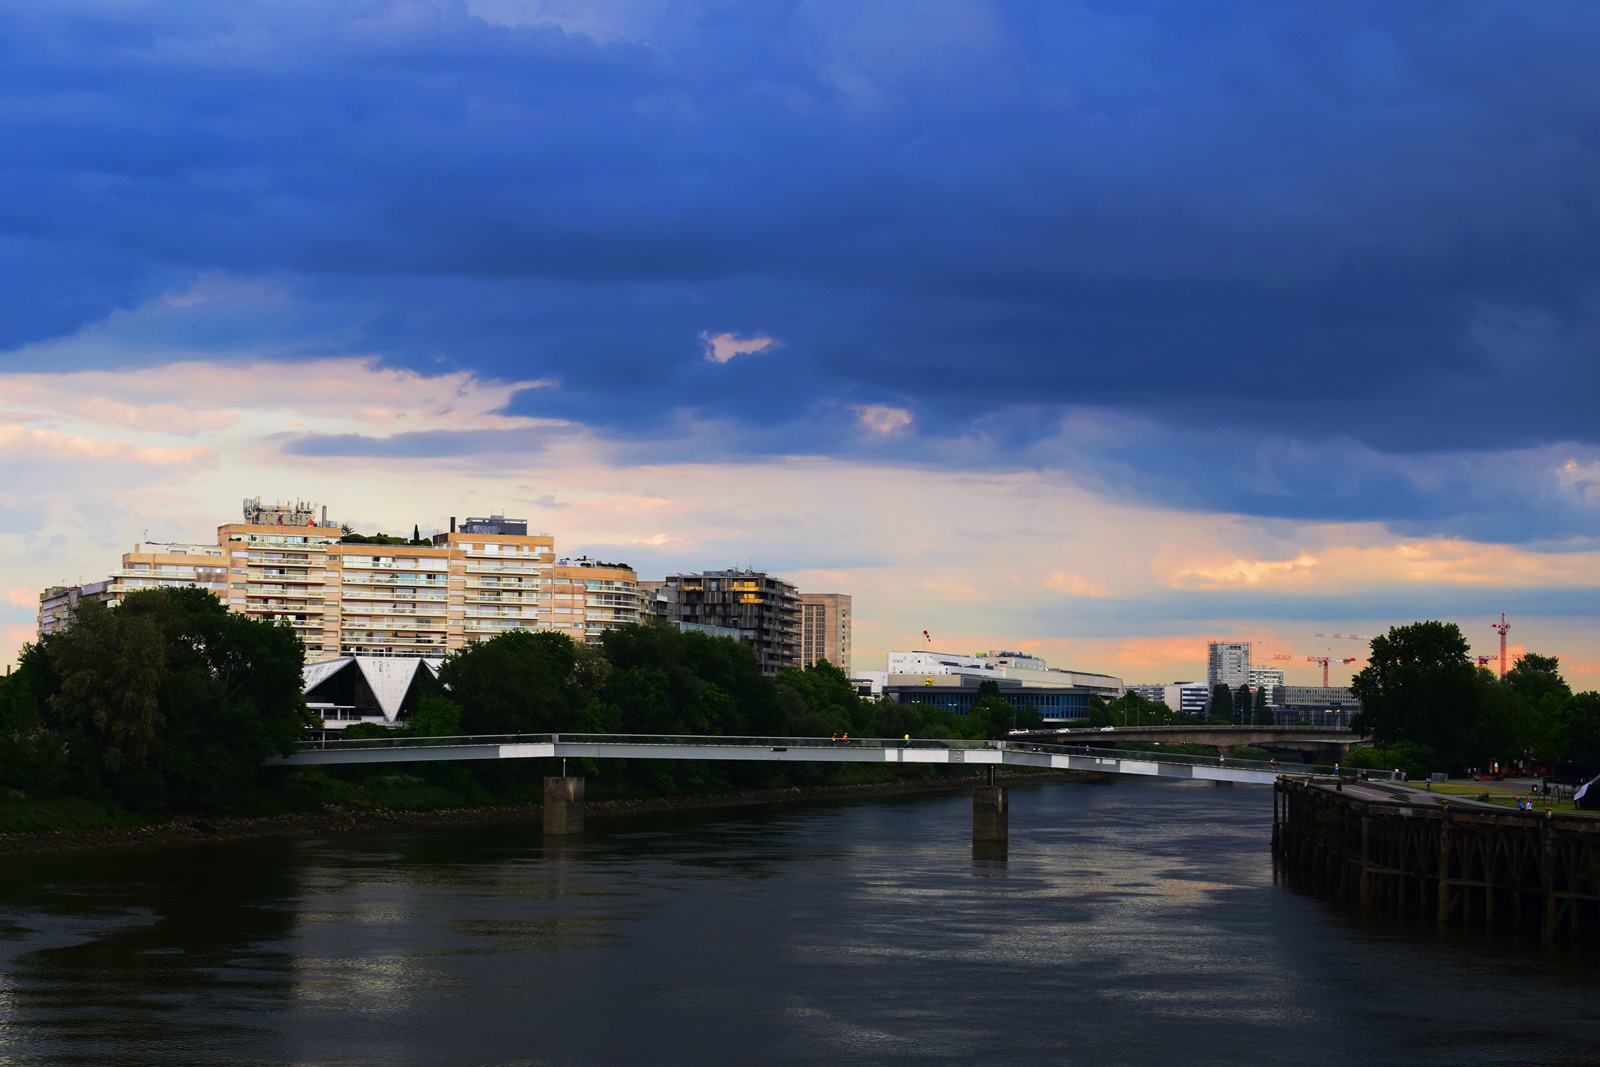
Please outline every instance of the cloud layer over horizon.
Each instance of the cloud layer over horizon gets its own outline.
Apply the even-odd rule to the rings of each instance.
[[[124,6],[84,0],[16,11],[0,27],[0,256],[20,267],[0,295],[0,456],[18,475],[0,490],[0,586],[27,589],[69,575],[169,506],[202,536],[220,502],[315,484],[336,505],[341,468],[384,486],[400,471],[448,495],[451,478],[512,501],[568,500],[558,535],[631,549],[641,567],[737,564],[749,553],[801,572],[840,573],[906,608],[871,608],[890,630],[1011,588],[1019,637],[1111,641],[1323,617],[1407,621],[1432,607],[1485,617],[1506,604],[1564,621],[1574,656],[1593,661],[1600,549],[1600,96],[1582,91],[1600,41],[1600,8],[1468,2],[1446,9],[1110,0],[1016,4],[541,0]],[[830,482],[842,492],[801,551],[777,510],[735,525],[743,540],[708,540],[690,501],[624,518],[594,504],[578,476],[611,486],[606,500],[692,493],[705,513],[728,516],[754,476],[808,499]],[[994,511],[990,529],[963,513],[957,494],[978,494]],[[912,485],[901,526],[867,517]],[[12,603],[1,617],[12,648],[29,613]],[[969,636],[1005,635],[998,605]],[[948,526],[907,547],[904,523]]]

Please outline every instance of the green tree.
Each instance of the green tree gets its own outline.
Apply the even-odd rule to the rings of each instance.
[[[23,645],[16,672],[0,678],[0,787],[38,796],[50,795],[62,790],[67,780],[67,750],[61,739],[47,727],[47,708],[50,697],[60,685],[44,646],[53,637],[45,637],[40,643]]]
[[[1267,703],[1267,686],[1257,686],[1253,696],[1252,709],[1252,724],[1258,726],[1272,726],[1274,722],[1273,710]]]
[[[1012,705],[999,696],[987,695],[978,698],[966,717],[964,736],[973,739],[1004,739],[1009,734],[1016,712]]]
[[[1030,703],[1022,706],[1016,710],[1013,729],[1022,730],[1040,730],[1044,725],[1044,717],[1041,711],[1034,705]]]
[[[1437,758],[1434,752],[1426,747],[1406,742],[1400,742],[1388,746],[1354,747],[1343,761],[1346,767],[1367,769],[1400,770],[1412,779],[1425,779],[1431,771],[1437,768]]]
[[[1468,645],[1458,626],[1431,620],[1395,627],[1372,640],[1368,665],[1353,678],[1352,689],[1362,703],[1362,710],[1352,721],[1352,729],[1372,736],[1380,745],[1409,742],[1431,748],[1450,766],[1458,765],[1469,757],[1486,700],[1474,665],[1467,660]]]
[[[829,736],[836,732],[852,732],[862,736],[874,717],[842,670],[827,660],[818,660],[802,670],[788,669],[780,672],[776,680],[780,703],[785,709],[790,725],[806,724],[808,729],[817,730],[809,736]]]
[[[1238,722],[1242,725],[1248,725],[1251,720],[1253,704],[1253,694],[1247,684],[1241,684],[1234,694],[1234,705]]]
[[[291,628],[230,612],[208,591],[186,588],[145,590],[131,594],[115,609],[92,603],[81,604],[70,627],[40,643],[54,679],[43,709],[43,726],[62,740],[69,754],[75,786],[85,791],[104,789],[132,807],[210,809],[226,806],[244,784],[255,781],[262,758],[290,750],[314,721],[305,708],[301,685],[302,646]]]
[[[1535,702],[1547,696],[1553,696],[1564,702],[1572,694],[1569,686],[1560,674],[1558,657],[1541,655],[1534,653],[1526,653],[1517,659],[1514,667],[1507,672],[1504,681],[1525,699]]]
[[[412,737],[429,738],[458,736],[462,734],[462,709],[459,703],[445,696],[429,693],[419,699],[416,709],[410,716],[405,725],[405,733]]]
[[[1233,693],[1226,684],[1219,683],[1213,686],[1207,709],[1209,721],[1217,721],[1219,717],[1226,722],[1232,722],[1235,710],[1234,705]]]
[[[577,657],[572,640],[562,633],[517,630],[469,645],[448,655],[440,667],[439,680],[461,709],[461,730],[467,734],[547,733],[576,727],[583,699],[575,678]]]
[[[1585,773],[1592,774],[1600,772],[1600,692],[1590,691],[1571,695],[1562,711],[1567,744],[1567,758],[1576,763]]]
[[[1178,717],[1165,703],[1149,701],[1132,692],[1127,692],[1113,702],[1097,697],[1091,698],[1089,725],[1123,727],[1170,725],[1175,723]]]

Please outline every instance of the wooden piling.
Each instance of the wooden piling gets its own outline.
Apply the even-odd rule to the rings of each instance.
[[[1532,927],[1535,914],[1543,938],[1564,940],[1600,935],[1600,820],[1574,815],[1534,814],[1465,806],[1409,804],[1402,795],[1391,801],[1365,800],[1305,779],[1281,777],[1274,787],[1272,847],[1275,861],[1286,881],[1305,886],[1372,912],[1423,916],[1438,923],[1479,930],[1513,932]]]

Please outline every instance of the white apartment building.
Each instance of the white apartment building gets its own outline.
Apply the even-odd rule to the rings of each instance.
[[[1240,685],[1248,685],[1251,666],[1251,644],[1247,642],[1233,642],[1213,641],[1208,643],[1208,662],[1207,685],[1213,687],[1221,683],[1236,691]]]
[[[639,619],[643,600],[631,568],[582,560],[556,562],[553,537],[503,531],[516,528],[516,520],[480,524],[472,530],[436,534],[430,543],[378,543],[346,540],[343,530],[307,504],[260,506],[259,500],[246,501],[246,516],[269,520],[219,526],[216,544],[183,545],[150,543],[136,545],[106,582],[76,587],[51,587],[41,598],[40,633],[49,633],[65,625],[72,605],[85,596],[117,604],[127,593],[146,588],[195,586],[215,593],[231,611],[288,624],[302,638],[308,663],[348,656],[440,656],[475,640],[518,629],[560,629],[580,641],[597,641],[604,628]]]
[[[1270,707],[1276,707],[1276,688],[1286,685],[1286,673],[1282,668],[1261,667],[1251,666],[1248,673],[1248,684],[1252,691],[1264,690],[1266,705]]]

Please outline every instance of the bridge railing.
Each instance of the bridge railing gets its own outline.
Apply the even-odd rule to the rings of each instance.
[[[482,735],[471,735],[419,738],[401,736],[377,738],[314,740],[299,745],[300,751],[411,748],[550,743],[765,748],[869,749],[904,748],[955,750],[993,750],[1005,747],[1005,742],[988,740],[905,738],[869,738],[654,734],[593,734],[562,731],[558,733]]]
[[[528,744],[573,744],[642,747],[711,747],[761,749],[769,751],[863,749],[911,749],[957,751],[1005,750],[1182,765],[1216,767],[1297,775],[1334,775],[1337,766],[1272,760],[1258,761],[1139,749],[1012,740],[867,738],[654,734],[603,734],[560,732],[556,733],[476,735],[415,738],[402,736],[376,738],[315,740],[300,745],[298,751],[385,749],[452,748]],[[1396,775],[1387,771],[1345,769],[1346,778],[1359,774],[1373,780],[1392,780]]]
[[[1031,733],[1055,733],[1060,736],[1087,736],[1101,734],[1113,735],[1118,732],[1170,732],[1175,734],[1209,732],[1224,733],[1233,732],[1237,733],[1260,732],[1266,733],[1321,734],[1353,735],[1349,728],[1295,724],[1282,725],[1190,724],[1169,724],[1151,725],[1126,724],[1113,727],[1113,731],[1090,726],[1025,731]]]
[[[303,742],[297,746],[297,751],[317,751],[321,750],[344,751],[367,749],[405,749],[425,747],[466,747],[488,745],[551,743],[555,734],[539,734],[464,735],[437,737],[423,737],[395,736],[376,738],[344,739],[340,738],[320,739]]]
[[[1086,756],[1104,759],[1138,760],[1178,765],[1222,767],[1282,774],[1332,776],[1338,773],[1347,778],[1363,776],[1369,780],[1394,780],[1398,776],[1393,771],[1345,768],[1337,764],[1313,764],[1276,760],[1261,761],[1163,751],[1080,745],[1061,745],[1037,742],[1012,741],[1006,743],[1006,749],[1056,754]]]

